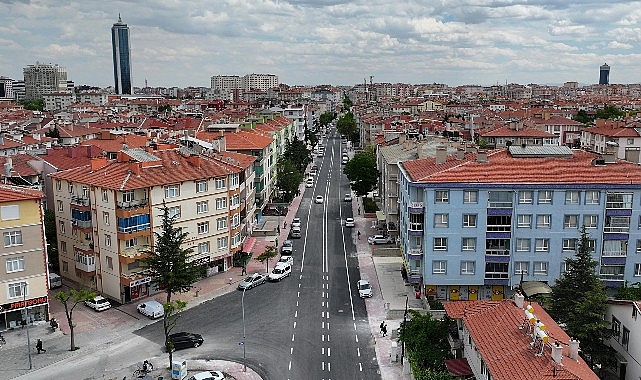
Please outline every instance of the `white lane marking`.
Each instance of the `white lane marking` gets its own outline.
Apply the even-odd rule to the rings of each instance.
[[[354,330],[357,331],[357,327],[355,321],[353,325],[354,325]]]
[[[359,362],[359,369],[361,373],[363,370],[362,365],[363,364]]]
[[[291,370],[292,363],[291,360],[289,361],[288,370],[292,371]]]
[[[297,318],[298,314],[298,310],[296,310],[295,313],[295,318]]]
[[[294,321],[293,326],[294,330],[295,329],[297,324],[296,321]]]
[[[325,355],[325,347],[323,347],[321,348],[322,352],[322,355]]]
[[[355,335],[355,342],[358,343],[359,341],[358,335],[356,333]]]
[[[331,349],[329,346],[327,349],[327,356],[330,357],[331,355]]]
[[[295,334],[292,334],[292,340],[291,338],[292,342],[295,341]],[[293,351],[293,348],[292,349]]]
[[[360,349],[361,348],[357,347],[357,356],[360,357],[361,356]]]

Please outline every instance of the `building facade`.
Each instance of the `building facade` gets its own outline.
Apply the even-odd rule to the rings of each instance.
[[[67,70],[56,64],[42,64],[37,61],[35,65],[29,65],[23,69],[25,92],[25,100],[31,100],[43,98],[43,95],[58,92],[64,92],[68,91],[67,84]]]
[[[610,66],[605,63],[604,64],[600,66],[600,70],[599,83],[601,85],[608,85],[609,83],[609,78]]]
[[[115,90],[116,94],[132,94],[133,84],[131,62],[129,26],[122,22],[120,15],[119,16],[118,22],[114,24],[111,29],[112,45],[112,51],[114,71]]]
[[[623,380],[635,380],[641,378],[641,301],[617,300],[608,300],[608,307],[606,311],[605,320],[611,322],[613,335],[609,342],[610,346],[617,351],[616,358],[616,367],[613,372],[616,378]]]

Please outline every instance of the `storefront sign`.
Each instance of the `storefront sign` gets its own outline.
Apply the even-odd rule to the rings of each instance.
[[[146,277],[141,279],[135,280],[130,282],[130,287],[134,287],[139,285],[146,284],[151,282],[151,277]]]
[[[24,308],[26,302],[26,307],[30,307],[45,304],[47,303],[47,296],[42,296],[44,297],[39,297],[31,299],[24,301],[18,301],[0,305],[0,312],[6,312],[19,309]]]

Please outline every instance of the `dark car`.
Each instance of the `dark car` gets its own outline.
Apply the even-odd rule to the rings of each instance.
[[[193,347],[198,347],[203,344],[204,340],[200,334],[191,333],[187,332],[180,332],[169,335],[169,338],[166,344],[166,347],[169,352],[170,348],[170,342],[173,343],[173,351]]]

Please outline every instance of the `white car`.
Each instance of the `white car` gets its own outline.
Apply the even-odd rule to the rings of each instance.
[[[359,295],[361,298],[372,297],[372,289],[370,284],[368,280],[366,280],[362,279],[358,281],[357,286],[359,291]]]
[[[320,204],[321,204],[325,201],[324,200],[323,196],[319,196],[321,195],[317,196],[316,195],[315,202],[315,203]]]
[[[164,316],[164,309],[163,305],[159,302],[154,300],[150,300],[142,303],[137,306],[137,311],[151,319],[155,319]]]
[[[281,256],[277,263],[276,263],[277,265],[281,263],[291,265],[289,266],[293,265],[293,257],[288,255],[281,255]]]
[[[300,218],[296,217],[295,219],[294,217],[291,223],[291,226],[294,227],[301,227],[301,222]]]
[[[269,275],[268,277],[269,281],[279,281],[287,277],[291,274],[291,266],[290,264],[282,263],[278,263]]]
[[[353,218],[349,217],[345,219],[345,227],[355,227],[355,223]]]
[[[314,183],[313,182],[313,177],[312,179],[311,177],[307,179],[306,183],[306,187],[309,188],[313,187]]]
[[[203,371],[205,372],[200,372],[193,375],[186,379],[189,380],[223,380],[225,379],[225,375],[220,371]]]
[[[351,200],[353,199],[351,194],[346,194],[344,198],[344,201],[349,202],[353,201]]]
[[[97,296],[92,299],[89,299],[84,301],[85,305],[95,310],[96,311],[103,311],[108,309],[112,306],[108,300],[101,296]]]
[[[385,244],[392,243],[392,239],[390,237],[386,237],[382,235],[375,235],[368,237],[368,239],[367,240],[369,244]]]

